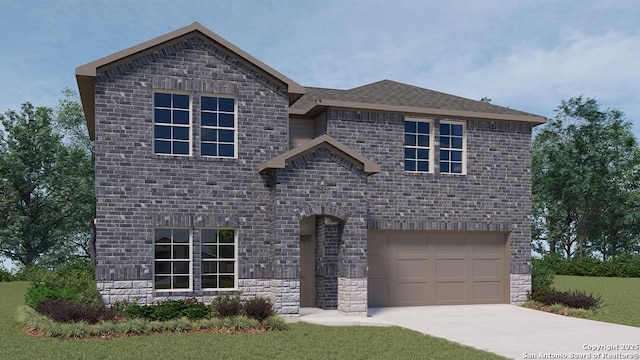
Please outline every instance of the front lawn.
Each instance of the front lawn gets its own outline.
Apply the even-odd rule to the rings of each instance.
[[[0,359],[155,359],[219,359],[407,359],[425,358],[434,359],[502,359],[499,356],[397,327],[384,328],[372,327],[327,327],[300,323],[292,325],[290,330],[258,334],[243,334],[237,335],[198,333],[176,334],[164,334],[100,340],[74,340],[50,338],[36,338],[23,333],[17,319],[16,310],[24,301],[24,295],[29,283],[21,282],[4,283],[0,284]]]
[[[603,308],[598,311],[588,319],[633,326],[640,327],[640,312],[636,311],[640,308],[640,278],[623,278],[589,277],[557,275],[553,286],[560,290],[581,290],[591,293],[602,295],[603,303]]]

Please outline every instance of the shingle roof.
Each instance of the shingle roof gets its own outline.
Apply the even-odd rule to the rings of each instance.
[[[311,87],[305,87],[306,93],[290,107],[295,113],[301,113],[317,105],[334,101],[356,104],[369,104],[388,105],[394,107],[404,107],[418,110],[425,109],[425,113],[435,110],[443,110],[450,112],[472,113],[479,117],[483,114],[490,114],[499,115],[507,120],[510,116],[521,121],[528,119],[532,122],[545,122],[545,118],[540,116],[512,109],[448,94],[402,83],[390,80],[384,80],[347,90],[330,89]]]

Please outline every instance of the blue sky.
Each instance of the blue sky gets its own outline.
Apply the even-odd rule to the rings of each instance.
[[[203,25],[302,85],[347,89],[383,79],[390,79],[474,99],[489,97],[496,104],[550,117],[561,100],[582,94],[598,99],[602,106],[621,109],[634,124],[634,134],[640,134],[640,2],[633,0],[537,0],[533,1],[519,0],[343,0],[339,1],[279,0],[176,1],[156,0],[81,0],[0,0],[0,112],[17,109],[25,100],[37,105],[55,106],[65,86],[76,88],[74,73],[76,67],[197,21]]]

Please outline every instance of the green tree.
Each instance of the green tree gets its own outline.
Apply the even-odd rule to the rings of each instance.
[[[581,97],[564,100],[556,111],[556,116],[541,128],[534,138],[532,151],[533,211],[534,216],[533,227],[534,249],[544,253],[542,241],[546,241],[550,253],[560,252],[567,258],[580,257],[597,252],[604,258],[634,251],[637,245],[640,222],[640,200],[638,196],[640,160],[640,153],[637,142],[631,131],[631,124],[623,120],[623,114],[616,109],[601,110],[597,100]]]
[[[0,215],[0,254],[24,266],[38,264],[55,266],[73,256],[87,256],[90,225],[95,215],[93,152],[78,131],[82,115],[77,113],[79,103],[73,93],[66,90],[65,97],[56,111],[45,107],[35,107],[29,103],[23,104],[20,113],[10,110],[0,117],[4,130],[0,132]]]

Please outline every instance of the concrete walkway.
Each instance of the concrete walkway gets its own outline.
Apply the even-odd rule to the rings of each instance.
[[[316,309],[302,309],[299,321],[334,326],[383,326],[396,325],[434,336],[446,339],[515,359],[640,359],[640,328],[581,319],[562,316],[505,304],[475,305],[375,308],[369,309],[369,317],[354,317],[341,315],[334,311],[328,311]]]

